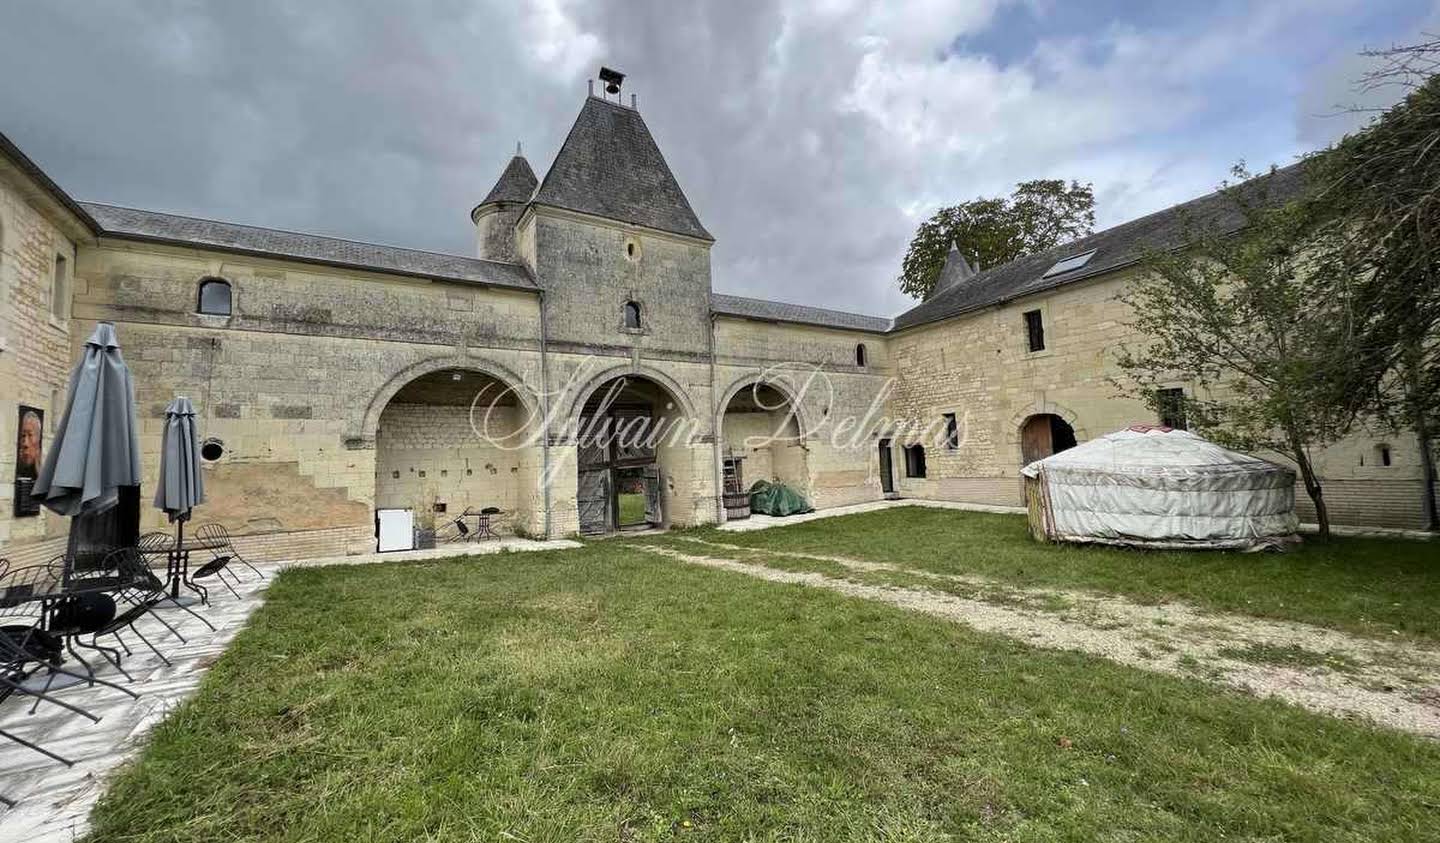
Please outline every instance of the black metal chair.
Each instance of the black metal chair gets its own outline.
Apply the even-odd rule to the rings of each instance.
[[[228,555],[231,562],[238,562],[246,566],[258,577],[263,581],[265,576],[258,568],[239,554],[230,535],[224,526],[216,523],[208,523],[198,527],[195,532],[195,536],[200,540],[208,544],[221,545],[220,549],[211,551],[215,556]]]
[[[60,666],[64,659],[64,641],[44,628],[46,604],[54,595],[62,593],[63,587],[53,563],[7,570],[0,577],[0,703],[14,696],[33,699],[31,714],[44,701],[96,722],[101,718],[86,710],[49,693],[50,684],[55,675],[63,675],[129,692],[110,682],[67,670]],[[7,730],[0,730],[0,736],[68,766],[74,762]],[[45,688],[39,691],[25,683],[42,670],[49,672]]]
[[[149,558],[162,557],[168,559],[173,547],[173,540],[170,534],[162,532],[152,532],[141,535],[137,542],[137,546],[142,564],[150,570]],[[183,610],[207,626],[213,632],[216,628],[203,616],[170,595],[165,588],[165,583],[156,576],[155,581],[161,585],[157,599],[151,606],[158,605],[162,602],[167,602],[175,607]]]
[[[129,582],[124,576],[99,566],[76,570],[62,555],[49,563],[53,576],[61,582],[61,589],[48,600],[44,630],[62,641],[64,650],[84,667],[91,685],[100,684],[117,689],[133,698],[138,698],[138,694],[117,684],[98,679],[90,662],[76,651],[76,646],[95,650],[105,656],[129,682],[134,680],[120,665],[120,651],[112,648],[87,645],[82,636],[92,636],[112,622],[117,614],[117,606],[113,592],[128,586]],[[52,671],[43,690],[48,692],[56,672]],[[32,707],[32,714],[38,705],[38,699]]]
[[[119,581],[114,593],[117,602],[124,607],[111,620],[92,632],[90,643],[81,645],[100,652],[109,658],[110,648],[101,647],[98,642],[99,637],[113,637],[129,657],[133,654],[121,634],[127,631],[133,634],[167,666],[173,664],[135,625],[146,616],[151,617],[182,642],[187,643],[175,627],[153,610],[154,606],[169,598],[164,584],[144,563],[137,548],[121,548],[108,555],[100,566],[107,572],[112,572]],[[122,669],[117,658],[111,661],[117,669]]]

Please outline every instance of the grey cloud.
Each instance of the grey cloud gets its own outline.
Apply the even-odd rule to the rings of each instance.
[[[1002,192],[1025,177],[1062,176],[1096,181],[1108,223],[1212,188],[1238,150],[1184,147],[1185,121],[1206,115],[1203,71],[1229,54],[1187,54],[1182,72],[1162,73],[1174,36],[1127,32],[1125,45],[1097,63],[1055,66],[1063,53],[1035,44],[1039,58],[1007,66],[1008,77],[990,76],[984,60],[946,63],[916,47],[932,29],[937,48],[990,20],[991,3],[926,2],[917,10],[872,0],[817,5],[799,0],[605,0],[587,5],[551,0],[537,4],[448,0],[404,5],[378,0],[224,3],[57,1],[11,5],[0,40],[0,125],[77,197],[462,254],[473,249],[467,213],[495,179],[519,139],[542,174],[584,99],[586,78],[602,60],[631,74],[627,85],[705,225],[714,233],[716,290],[889,315],[906,304],[892,283],[916,217],[937,203]],[[869,100],[851,101],[867,55],[883,56],[896,75]],[[906,115],[938,125],[940,134],[909,144],[885,115]]]

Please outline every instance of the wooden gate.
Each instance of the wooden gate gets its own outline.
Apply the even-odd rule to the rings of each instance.
[[[613,529],[613,493],[610,473],[608,445],[594,441],[597,437],[590,434],[592,419],[584,417],[581,421],[582,440],[577,455],[577,506],[579,518],[579,527],[582,534],[593,534],[606,533]]]
[[[662,498],[661,477],[659,469],[656,465],[650,465],[644,470],[646,507],[645,512],[646,521],[650,524],[657,525],[662,523]]]

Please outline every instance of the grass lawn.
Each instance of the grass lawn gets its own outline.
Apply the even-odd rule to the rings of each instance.
[[[646,500],[644,494],[634,493],[620,493],[618,497],[618,523],[623,526],[644,523],[646,519]]]
[[[574,551],[504,555],[475,560],[291,570],[274,580],[267,603],[206,678],[198,696],[158,727],[142,760],[121,774],[94,815],[94,841],[364,841],[931,840],[1419,840],[1440,838],[1440,745],[1082,656],[1034,649],[945,622],[834,594],[673,563],[634,551],[629,540],[608,540]],[[903,513],[907,546],[934,538],[914,534],[930,514]]]
[[[1020,586],[1096,589],[1150,602],[1181,599],[1201,607],[1311,623],[1374,636],[1406,635],[1430,640],[1440,637],[1440,543],[1398,539],[1334,538],[1325,543],[1309,535],[1301,547],[1290,552],[1249,554],[1148,551],[1035,543],[1029,536],[1025,516],[967,512],[919,507],[902,507],[750,533],[729,533],[712,530],[691,531],[706,540],[773,549],[859,557],[939,573],[977,575]]]

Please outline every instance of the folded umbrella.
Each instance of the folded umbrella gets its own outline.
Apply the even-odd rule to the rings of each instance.
[[[85,343],[82,358],[72,373],[65,410],[31,493],[51,510],[65,516],[101,513],[117,503],[119,486],[138,486],[141,481],[141,465],[133,385],[130,372],[122,357],[113,324],[100,322]]]
[[[194,407],[188,397],[180,396],[174,399],[166,409],[161,449],[160,473],[156,486],[154,505],[167,513],[171,522],[188,519],[192,509],[205,500],[202,481]]]

